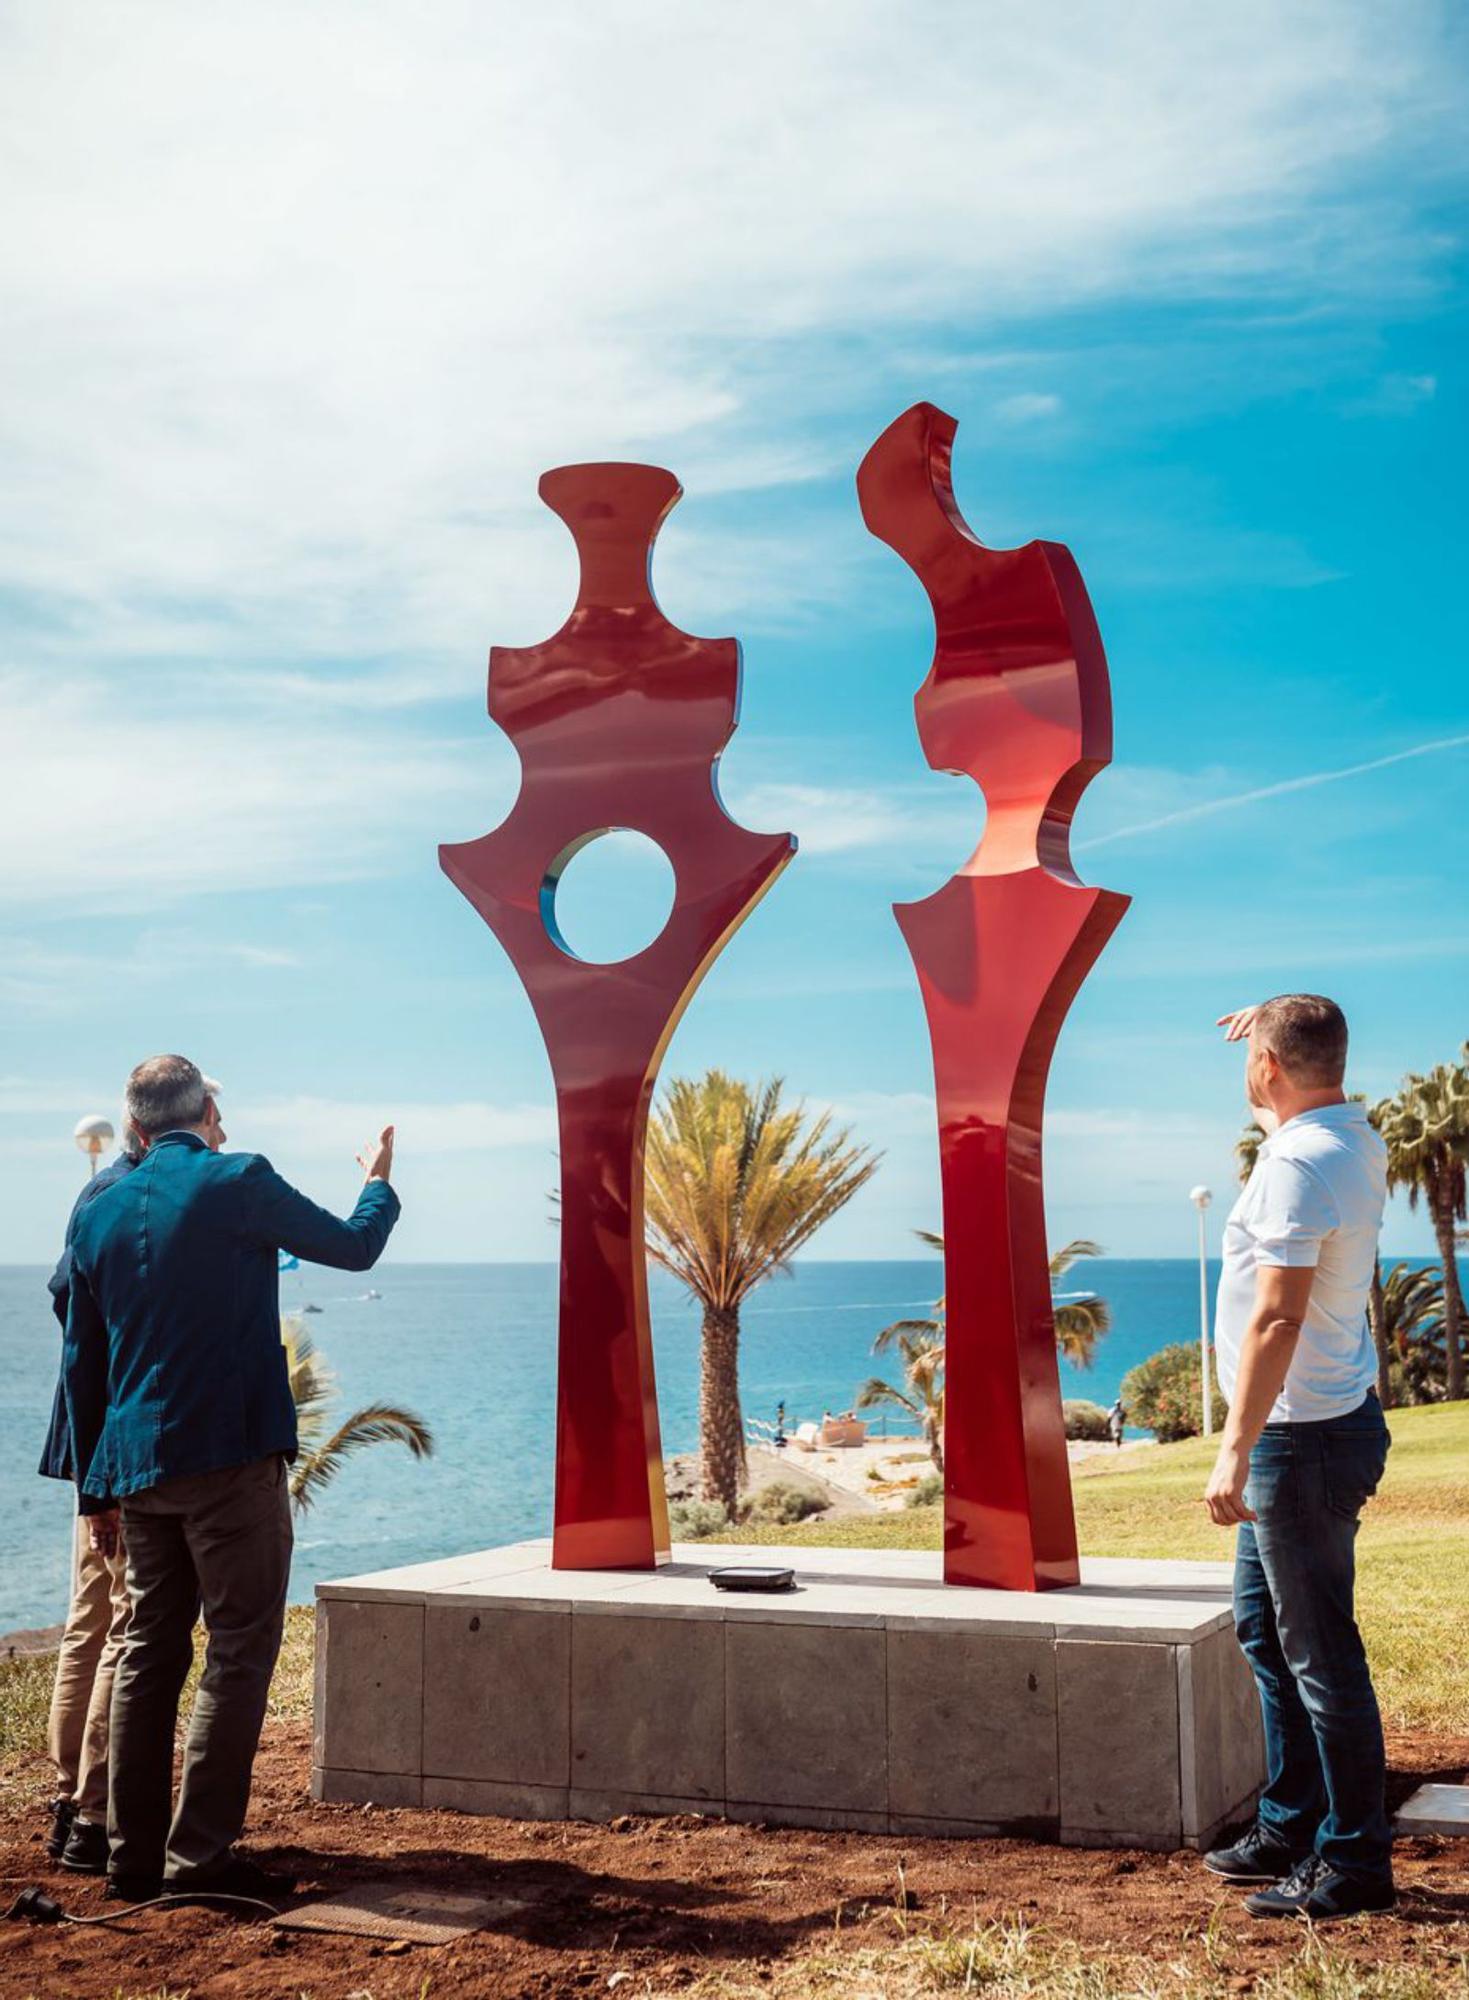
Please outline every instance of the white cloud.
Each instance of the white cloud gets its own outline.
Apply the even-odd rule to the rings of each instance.
[[[1437,378],[1431,374],[1390,373],[1383,376],[1373,392],[1352,402],[1348,407],[1350,414],[1376,416],[1400,416],[1412,414],[1435,399],[1438,387]]]
[[[73,1121],[85,1113],[78,1110],[78,1106],[95,1098],[86,1088],[18,1077],[0,1077],[0,1115],[11,1116],[45,1115],[70,1116]]]
[[[278,1146],[286,1156],[308,1158],[351,1155],[390,1120],[395,1126],[400,1157],[405,1160],[486,1153],[522,1147],[554,1148],[557,1142],[556,1116],[550,1104],[501,1106],[481,1101],[439,1102],[342,1100],[300,1095],[241,1107],[235,1115],[241,1129],[240,1144],[264,1152]]]
[[[533,501],[535,474],[558,459],[634,454],[697,465],[704,493],[809,474],[811,409],[831,409],[831,337],[855,329],[913,340],[944,317],[997,332],[1026,313],[1128,295],[1262,294],[1287,301],[1414,283],[1441,248],[1400,203],[1356,196],[1363,162],[1390,157],[1404,191],[1446,130],[1455,88],[1430,8],[1404,5],[1384,38],[1377,9],[1330,0],[1178,10],[1153,0],[1119,12],[1063,3],[1038,21],[998,6],[835,0],[723,10],[637,0],[613,9],[446,0],[429,17],[406,0],[213,10],[171,0],[120,10],[37,0],[7,12],[0,77],[9,219],[0,272],[7,299],[0,574],[47,656],[407,660],[425,685],[472,673],[485,640],[539,637],[571,586],[565,535]],[[714,612],[728,559],[691,525],[681,545],[689,602]],[[768,599],[808,587],[809,563],[741,575]]]
[[[997,401],[994,406],[994,415],[1006,424],[1021,425],[1046,419],[1059,414],[1062,407],[1062,397],[1053,393],[1031,392],[1016,392]]]
[[[497,821],[513,793],[513,757],[491,729],[451,747],[264,706],[235,713],[149,709],[114,680],[36,681],[0,673],[0,704],[5,716],[5,770],[0,792],[0,905],[108,910],[149,908],[187,894],[345,880],[433,861],[435,841],[482,832]],[[42,953],[5,969],[12,980],[65,971],[69,953]],[[255,964],[282,964],[286,955],[248,941],[232,949]]]
[[[908,838],[913,824],[906,803],[891,793],[793,783],[757,783],[739,790],[736,803],[727,796],[725,805],[744,823],[758,829],[795,831],[804,855],[836,854],[880,845],[888,841]]]

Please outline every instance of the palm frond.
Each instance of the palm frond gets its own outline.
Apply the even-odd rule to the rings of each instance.
[[[1268,1135],[1258,1122],[1252,1121],[1243,1128],[1233,1147],[1237,1164],[1237,1178],[1241,1184],[1248,1182],[1258,1161],[1259,1150]]]
[[[1049,1255],[1049,1270],[1051,1278],[1055,1280],[1066,1274],[1073,1264],[1083,1257],[1093,1258],[1102,1256],[1104,1252],[1099,1244],[1089,1239],[1074,1239]]]
[[[886,1405],[899,1407],[915,1418],[921,1418],[922,1410],[918,1401],[905,1393],[895,1385],[879,1377],[871,1377],[858,1388],[854,1405],[855,1409],[866,1409]]]
[[[941,1339],[943,1334],[943,1321],[938,1317],[924,1319],[905,1319],[894,1322],[883,1328],[874,1338],[872,1352],[877,1353],[887,1353],[905,1334],[923,1335],[935,1339]]]
[[[346,1458],[374,1443],[401,1442],[417,1459],[431,1455],[434,1447],[431,1429],[416,1413],[383,1402],[362,1407],[340,1425],[330,1438],[298,1457],[291,1476],[291,1497],[298,1510],[304,1512],[341,1467]]]
[[[880,1159],[842,1130],[834,1130],[828,1112],[809,1117],[803,1104],[783,1105],[780,1078],[749,1087],[714,1069],[699,1080],[674,1079],[649,1120],[645,1204],[648,1251],[653,1260],[677,1276],[705,1307],[734,1310],[757,1284],[785,1268],[817,1231],[872,1177]]]
[[[289,1385],[296,1411],[298,1439],[309,1450],[318,1441],[327,1424],[330,1408],[336,1393],[336,1382],[330,1367],[297,1316],[289,1315],[282,1318],[282,1342],[286,1352]]]

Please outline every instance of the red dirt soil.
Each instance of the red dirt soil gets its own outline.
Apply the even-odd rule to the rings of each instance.
[[[1301,1927],[1254,1923],[1239,1910],[1239,1896],[1203,1873],[1196,1856],[1076,1850],[1010,1841],[946,1841],[738,1826],[695,1818],[618,1820],[611,1826],[503,1821],[438,1812],[318,1805],[308,1797],[309,1728],[297,1724],[269,1726],[259,1760],[246,1848],[314,1894],[380,1880],[525,1900],[525,1909],[450,1945],[393,1947],[354,1937],[282,1932],[195,1908],[139,1915],[107,1928],[0,1926],[0,1995],[75,2000],[145,1993],[164,1985],[195,2000],[342,2000],[451,1995],[544,1996],[611,1990],[623,1995],[673,1994],[710,1971],[753,1982],[806,1951],[871,1948],[896,1942],[895,1914],[906,1884],[910,1928],[1016,1916],[1083,1947],[1206,1966],[1199,1934],[1213,1916],[1228,1943],[1229,1986],[1238,1993],[1300,1950]],[[1366,1965],[1412,1964],[1456,1984],[1454,1962],[1469,1949],[1469,1845],[1416,1837],[1398,1847],[1399,1913],[1332,1929],[1331,1948]],[[12,1806],[0,1816],[0,1909],[36,1881],[78,1915],[103,1910],[101,1884],[56,1871],[41,1847],[46,1767],[32,1758],[10,1770]],[[1469,1737],[1394,1739],[1392,1803],[1426,1779],[1461,1781],[1469,1760]]]

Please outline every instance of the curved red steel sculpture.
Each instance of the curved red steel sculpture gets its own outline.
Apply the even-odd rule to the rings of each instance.
[[[1068,1006],[1129,904],[1126,896],[1080,884],[1068,859],[1069,822],[1086,784],[1111,758],[1110,692],[1106,659],[1084,584],[1067,548],[1042,541],[1011,550],[986,549],[963,522],[950,485],[954,419],[926,402],[908,410],[871,446],[856,480],[865,525],[913,568],[931,600],[938,638],[932,666],[914,701],[921,741],[932,768],[970,774],[986,794],[988,821],[975,856],[933,896],[894,908],[918,973],[932,1041],[940,1134],[945,1250],[945,1581],[1028,1591],[1077,1583],[1079,1575],[1047,1259],[1041,1163],[1042,1104],[1051,1055]]]
[[[719,951],[795,852],[792,836],[748,833],[728,818],[718,798],[714,768],[738,721],[739,643],[690,637],[666,620],[650,589],[651,544],[682,489],[669,471],[638,464],[586,464],[547,471],[538,492],[571,531],[580,557],[580,591],[565,626],[541,645],[491,651],[488,710],[519,751],[523,784],[509,817],[485,838],[440,848],[441,865],[498,937],[524,983],[545,1041],[556,1086],[561,1152],[561,1271],[553,1566],[564,1569],[649,1567],[666,1558],[669,1541],[649,1317],[644,1239],[644,1142],[658,1064],[682,1013]],[[636,829],[661,846],[676,872],[676,902],[663,930],[647,948],[616,965],[590,964],[571,954],[555,927],[556,881],[579,848],[614,828]]]

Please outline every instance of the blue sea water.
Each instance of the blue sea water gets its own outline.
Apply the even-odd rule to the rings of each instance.
[[[282,1279],[286,1308],[309,1300],[322,1310],[305,1321],[341,1385],[341,1413],[376,1399],[409,1404],[431,1424],[437,1443],[432,1459],[416,1463],[398,1446],[376,1446],[347,1463],[323,1498],[299,1523],[292,1596],[306,1602],[316,1581],[549,1531],[551,1499],[557,1283],[552,1265],[393,1265],[390,1261],[365,1281],[311,1269]],[[891,1319],[926,1313],[941,1283],[939,1260],[905,1262],[808,1262],[757,1291],[743,1313],[741,1386],[746,1415],[771,1418],[784,1398],[791,1422],[850,1407],[858,1385],[872,1373],[897,1373],[871,1358],[872,1337]],[[0,1631],[56,1622],[65,1614],[72,1498],[69,1488],[35,1475],[56,1376],[59,1342],[40,1268],[5,1267],[0,1275]],[[1198,1266],[1193,1262],[1102,1260],[1074,1272],[1067,1283],[1094,1285],[1112,1307],[1114,1325],[1089,1372],[1063,1367],[1063,1393],[1109,1404],[1128,1368],[1169,1342],[1198,1338]],[[656,1270],[650,1277],[664,1450],[684,1450],[696,1443],[699,1316],[678,1285]],[[362,1297],[369,1281],[383,1296]]]

